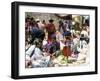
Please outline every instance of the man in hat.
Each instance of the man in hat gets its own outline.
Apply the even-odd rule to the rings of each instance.
[[[56,31],[54,23],[53,24],[54,20],[52,19],[50,19],[49,22],[46,27],[46,31],[48,32],[48,41],[51,41],[51,37],[54,33],[55,34]]]

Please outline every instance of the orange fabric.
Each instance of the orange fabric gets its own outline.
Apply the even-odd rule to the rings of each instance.
[[[63,49],[63,51],[62,51],[64,56],[69,57],[67,56],[71,56],[71,48],[70,47],[66,47],[66,45]]]

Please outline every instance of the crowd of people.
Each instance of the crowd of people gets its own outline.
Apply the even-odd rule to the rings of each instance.
[[[25,19],[25,67],[27,68],[44,67],[55,67],[68,66],[76,64],[80,64],[85,63],[87,59],[87,55],[89,48],[89,26],[87,26],[87,23],[83,23],[79,30],[72,29],[71,25],[70,25],[68,20],[59,20],[57,28],[55,24],[54,25],[55,20],[53,19],[49,19],[47,23],[43,18],[43,20],[37,19],[36,19],[33,17],[27,16]],[[70,22],[71,24],[71,21]]]

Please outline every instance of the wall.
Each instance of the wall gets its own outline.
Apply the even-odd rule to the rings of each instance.
[[[14,1],[14,0],[1,0],[1,2],[0,2],[0,81],[13,81],[13,79],[10,78],[10,69],[11,68],[10,65],[12,64],[10,62],[12,61],[10,59],[11,59],[11,5],[10,5],[12,1]],[[100,0],[21,0],[21,1],[29,1],[29,2],[58,3],[58,4],[74,4],[74,5],[77,5],[78,4],[78,5],[98,6],[98,10],[100,10]],[[48,80],[48,81],[51,81],[54,80],[54,81],[61,81],[62,79],[63,81],[94,81],[95,80],[95,81],[100,81],[100,73],[98,75],[82,75],[82,76],[64,76],[64,77],[53,77],[53,78],[39,78],[39,79],[34,79],[35,81],[47,81]],[[98,55],[98,62],[100,62],[99,56],[100,57],[100,54]],[[33,81],[33,79],[29,79],[30,80],[26,79],[26,81]],[[100,23],[98,23],[98,30],[99,30]],[[98,38],[98,42],[100,40],[100,37]],[[98,14],[100,14],[100,11],[98,11]],[[100,68],[100,63],[98,63],[99,64],[99,68]],[[97,17],[100,18],[100,15]],[[97,20],[100,21],[100,19]],[[100,72],[100,69],[99,69],[99,72]],[[100,34],[100,32],[98,34]],[[99,45],[99,42],[98,45]],[[100,51],[99,52],[100,52]],[[22,80],[21,80],[22,81]]]

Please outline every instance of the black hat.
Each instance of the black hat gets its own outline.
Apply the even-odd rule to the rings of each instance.
[[[50,18],[49,22],[53,22],[55,20],[51,19]]]

